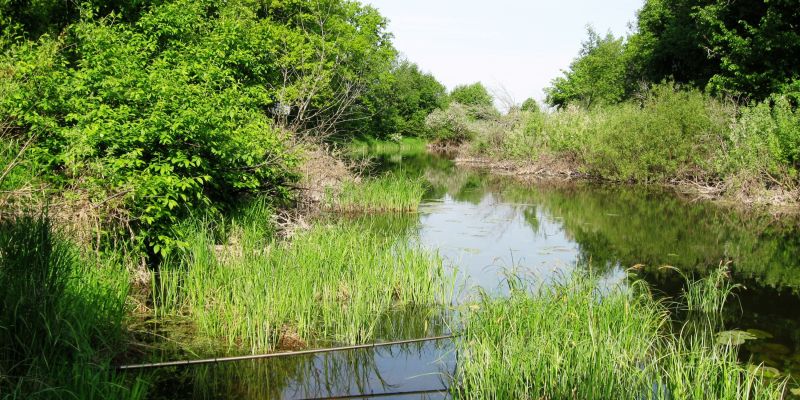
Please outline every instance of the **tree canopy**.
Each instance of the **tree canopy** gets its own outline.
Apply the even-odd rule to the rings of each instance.
[[[647,0],[637,15],[634,32],[625,40],[608,36],[601,38],[591,29],[579,55],[562,77],[555,79],[548,91],[548,104],[560,106],[572,102],[590,105],[605,102],[619,102],[634,95],[643,84],[659,83],[666,80],[703,89],[713,94],[732,96],[745,101],[761,101],[776,93],[783,93],[797,99],[800,91],[800,4],[792,0],[769,1],[745,0],[736,1],[718,0]]]

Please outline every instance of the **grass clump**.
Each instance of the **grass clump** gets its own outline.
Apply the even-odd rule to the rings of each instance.
[[[395,212],[416,211],[427,189],[427,185],[424,178],[407,176],[403,174],[391,173],[377,177],[368,178],[358,182],[350,181],[344,183],[338,193],[329,192],[327,198],[328,208],[335,211],[352,212]]]
[[[452,281],[447,277],[438,258],[413,246],[400,243],[366,226],[342,222],[319,222],[307,231],[298,233],[289,241],[278,241],[262,233],[269,211],[265,209],[237,222],[230,238],[224,245],[217,245],[200,223],[193,234],[188,248],[154,277],[156,311],[160,317],[181,316],[191,318],[200,336],[211,339],[220,350],[233,351],[241,350],[260,351],[286,347],[303,347],[312,341],[361,342],[373,339],[381,315],[400,308],[435,306],[449,299],[448,288]]]
[[[120,398],[143,398],[145,386],[141,381],[130,382],[110,371],[111,361],[123,343],[125,304],[128,288],[126,271],[108,265],[98,266],[78,255],[76,249],[54,231],[46,217],[21,217],[0,221],[0,329],[0,398]]]
[[[403,137],[396,140],[377,140],[367,137],[354,140],[347,145],[346,149],[348,153],[358,156],[365,155],[369,156],[384,155],[393,155],[397,154],[406,155],[413,155],[423,153],[427,150],[427,143],[424,139],[416,137]]]
[[[601,290],[597,279],[578,273],[567,280],[532,291],[517,281],[508,299],[484,299],[478,310],[467,317],[464,334],[459,344],[459,371],[454,389],[455,396],[463,398],[568,398],[591,399],[627,398],[648,399],[782,399],[783,381],[760,378],[758,370],[749,369],[737,363],[737,347],[715,343],[711,325],[702,325],[705,329],[675,330],[666,305],[654,299],[645,285],[639,281],[629,286]],[[712,285],[695,285],[692,293],[694,304],[702,305],[701,310],[718,303],[717,290],[728,290]],[[706,301],[699,301],[697,295],[711,297]]]

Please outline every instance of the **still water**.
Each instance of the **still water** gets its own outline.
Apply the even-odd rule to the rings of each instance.
[[[595,185],[586,183],[526,182],[485,172],[458,168],[447,158],[423,153],[377,155],[374,173],[392,172],[425,177],[431,187],[417,214],[358,217],[386,227],[386,232],[438,252],[450,268],[456,269],[460,288],[457,301],[465,301],[480,291],[502,296],[505,276],[510,272],[543,282],[566,275],[576,268],[590,268],[610,284],[626,280],[626,270],[634,265],[643,266],[638,274],[664,296],[677,295],[685,278],[666,265],[680,269],[686,275],[699,277],[723,263],[729,264],[734,281],[743,285],[725,316],[727,329],[760,329],[773,337],[745,345],[742,355],[800,377],[800,223],[796,217],[777,218],[761,212],[742,213],[707,202],[683,198],[671,190],[638,186]],[[448,341],[367,350],[163,371],[156,392],[167,398],[355,398],[436,399],[447,398],[447,386],[457,367],[455,350]],[[389,316],[382,339],[410,338],[445,333],[449,330],[432,313],[413,311]]]

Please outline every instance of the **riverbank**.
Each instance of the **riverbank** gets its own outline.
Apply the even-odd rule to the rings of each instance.
[[[743,210],[766,209],[776,215],[800,213],[800,189],[788,190],[781,188],[754,190],[743,190],[723,181],[714,183],[698,182],[676,178],[662,182],[652,183],[652,185],[667,187],[692,200],[702,199],[712,201],[718,204]],[[455,164],[461,167],[486,170],[499,175],[511,176],[524,181],[546,180],[567,181],[588,181],[611,185],[620,184],[637,184],[634,182],[619,181],[607,179],[582,172],[575,162],[567,160],[559,160],[553,156],[544,156],[537,160],[505,160],[487,156],[474,155],[470,153],[468,146],[459,146],[454,159]]]

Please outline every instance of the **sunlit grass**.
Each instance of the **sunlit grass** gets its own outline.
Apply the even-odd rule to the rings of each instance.
[[[383,314],[402,308],[438,306],[450,299],[453,278],[446,274],[438,257],[412,245],[401,243],[364,225],[345,222],[320,222],[307,231],[298,233],[289,242],[263,237],[259,224],[265,223],[268,211],[264,210],[264,216],[254,212],[247,220],[239,221],[228,243],[216,246],[201,223],[192,235],[189,247],[154,275],[156,313],[160,316],[180,315],[190,317],[200,336],[216,340],[222,350],[269,351],[281,347],[302,347],[314,341],[334,341],[342,343],[357,343],[374,339]]]
[[[393,154],[410,155],[424,153],[427,149],[427,142],[423,139],[419,138],[407,137],[397,141],[389,141],[370,139],[358,139],[349,143],[346,148],[349,154],[361,156],[368,155],[395,155]]]
[[[360,182],[346,182],[338,193],[329,192],[326,201],[328,209],[345,212],[401,212],[416,211],[427,189],[427,184],[423,178],[407,176],[402,174],[392,173],[378,177],[365,179]]]
[[[737,348],[715,343],[713,334],[714,324],[704,324],[689,330],[674,331],[666,305],[653,299],[644,283],[600,291],[597,280],[577,273],[568,280],[531,291],[523,282],[515,281],[510,298],[503,299],[484,299],[467,318],[464,334],[459,343],[459,371],[453,391],[459,398],[606,399],[781,399],[784,381],[764,379],[737,362]],[[693,287],[692,302],[703,306],[696,312],[706,312],[709,305],[719,304],[717,291],[730,289],[707,284]],[[703,302],[698,296],[709,298]]]

